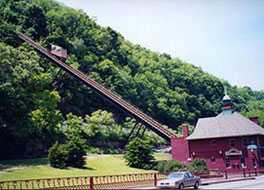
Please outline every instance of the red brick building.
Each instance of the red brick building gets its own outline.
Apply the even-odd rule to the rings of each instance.
[[[189,136],[188,125],[182,125],[183,135],[184,136],[172,139],[172,151],[173,159],[186,163],[190,162],[193,158],[200,158],[205,160],[210,169],[227,169],[231,171],[240,171],[242,168],[249,169],[264,167],[264,129],[257,122],[256,118],[249,119],[234,111],[232,102],[229,96],[226,95],[223,99],[223,111],[215,117],[203,118],[199,119],[193,133]]]

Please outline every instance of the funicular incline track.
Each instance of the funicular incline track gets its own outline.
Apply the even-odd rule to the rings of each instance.
[[[22,40],[26,42],[43,55],[53,62],[62,69],[68,73],[84,83],[86,85],[94,90],[99,94],[110,101],[124,111],[128,113],[138,121],[141,122],[148,127],[148,128],[156,133],[165,139],[170,142],[170,139],[175,136],[175,134],[162,126],[162,125],[149,116],[140,111],[139,109],[133,106],[121,98],[120,96],[104,87],[104,86],[93,80],[89,77],[80,71],[66,64],[58,59],[53,55],[46,49],[40,45],[38,44],[30,38],[22,33],[18,32],[17,33],[18,37]]]

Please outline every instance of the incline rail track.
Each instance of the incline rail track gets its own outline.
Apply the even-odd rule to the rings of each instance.
[[[22,40],[26,42],[36,50],[54,63],[66,72],[73,76],[95,91],[100,95],[102,96],[124,111],[128,113],[138,121],[142,123],[150,129],[159,135],[163,138],[170,142],[170,139],[175,136],[175,134],[162,126],[159,122],[155,121],[154,119],[140,111],[139,109],[133,106],[129,103],[120,97],[120,96],[106,88],[104,86],[93,80],[85,74],[78,70],[66,64],[53,55],[45,48],[40,45],[24,34],[19,32],[17,32],[18,37]]]

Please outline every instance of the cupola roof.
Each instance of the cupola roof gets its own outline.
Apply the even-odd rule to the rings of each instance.
[[[226,94],[223,98],[223,101],[227,100],[231,100],[230,96]]]

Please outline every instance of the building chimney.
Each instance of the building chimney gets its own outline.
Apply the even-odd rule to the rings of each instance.
[[[185,123],[181,125],[182,131],[182,136],[185,138],[189,136],[189,128],[188,124]]]
[[[254,117],[249,117],[249,119],[253,122],[258,125],[260,125],[259,118],[256,116],[252,116]]]

